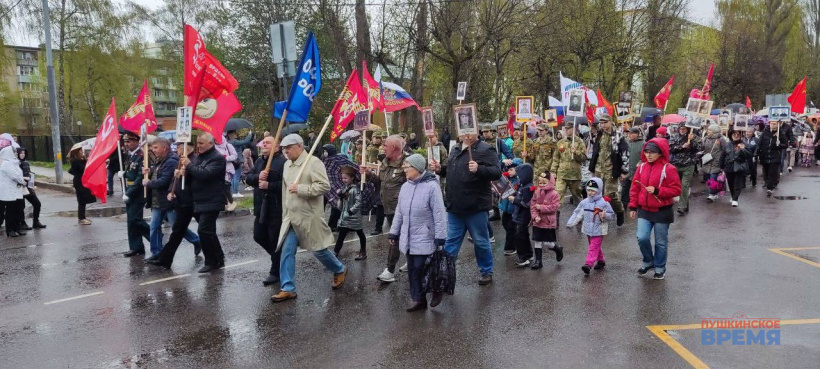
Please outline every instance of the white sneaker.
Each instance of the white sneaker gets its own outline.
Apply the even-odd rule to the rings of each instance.
[[[232,194],[232,197],[237,198],[244,198],[245,196],[240,193],[235,193],[237,194]]]
[[[715,195],[708,195],[707,198],[709,201],[710,202],[714,202],[717,198],[717,196]]]
[[[407,272],[408,268],[407,263],[404,263],[400,268],[399,266],[399,271],[403,272]]]
[[[492,238],[491,236],[489,240],[491,244],[494,244],[495,242],[495,237],[493,236]]]
[[[518,267],[525,267],[530,265],[530,260],[529,259],[527,260],[515,262]]]
[[[732,201],[731,203],[732,207],[738,207],[738,202],[736,201]]]
[[[473,240],[471,236],[467,236],[467,241],[471,243],[473,243]]]
[[[245,191],[252,191],[253,189],[253,187],[249,186],[245,188]]]
[[[383,282],[389,283],[395,281],[395,277],[394,273],[390,273],[388,269],[385,269],[378,277],[377,275],[377,279]]]
[[[790,174],[793,170],[793,169],[790,165],[787,169]]]

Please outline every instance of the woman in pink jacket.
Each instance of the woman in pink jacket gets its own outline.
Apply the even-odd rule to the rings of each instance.
[[[543,248],[545,247],[555,252],[557,261],[561,261],[563,257],[563,247],[556,245],[557,237],[557,213],[560,206],[560,195],[554,190],[555,178],[548,170],[539,175],[537,181],[538,185],[534,192],[530,205],[530,210],[532,218],[532,239],[534,242],[534,247],[536,259],[530,268],[539,270],[542,266],[542,260]]]

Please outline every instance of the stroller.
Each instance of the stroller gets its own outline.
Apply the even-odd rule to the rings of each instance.
[[[800,143],[799,151],[800,157],[800,165],[806,167],[810,167],[812,163],[815,159],[814,152],[815,154],[814,139],[814,132],[808,131],[803,137]]]

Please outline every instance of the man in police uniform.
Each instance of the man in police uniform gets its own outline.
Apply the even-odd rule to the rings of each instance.
[[[573,144],[573,137],[575,134],[574,122],[566,122],[564,126],[564,137],[557,142],[557,150],[554,152],[550,172],[556,175],[556,190],[562,198],[567,189],[569,189],[576,204],[580,201],[582,197],[580,192],[581,178],[581,166],[587,159],[585,144],[581,138],[576,138]]]
[[[550,169],[554,152],[556,147],[556,141],[547,131],[547,124],[538,124],[538,137],[534,142],[532,151],[534,152],[535,158],[534,164],[535,176],[536,178],[546,170]]]
[[[123,200],[126,205],[127,225],[127,231],[129,247],[129,251],[123,253],[124,257],[129,257],[146,254],[142,238],[150,241],[150,228],[148,224],[144,219],[143,212],[146,202],[142,183],[143,175],[142,171],[143,163],[143,153],[139,141],[139,136],[129,132],[124,135],[124,146],[126,150],[126,154],[129,158],[124,172],[120,172],[120,177],[125,180],[125,191],[123,196]]]

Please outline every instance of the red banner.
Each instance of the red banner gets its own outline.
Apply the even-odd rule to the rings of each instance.
[[[654,101],[656,108],[665,110],[666,105],[670,96],[672,87],[674,82],[674,75],[672,75],[670,79],[659,92],[655,95]]]
[[[384,110],[384,101],[379,83],[372,77],[367,68],[366,61],[363,61],[363,69],[362,69],[364,84],[363,86],[367,95],[367,107],[372,112],[376,110]]]
[[[82,177],[82,185],[90,190],[93,195],[101,200],[104,205],[107,201],[107,174],[106,161],[117,148],[119,141],[119,132],[117,128],[116,117],[116,106],[113,98],[108,112],[104,118],[96,137],[94,145],[88,157],[85,171]]]
[[[120,119],[119,123],[122,127],[124,129],[137,134],[140,134],[142,125],[147,123],[147,133],[154,132],[157,128],[157,123],[152,105],[152,101],[146,80],[144,84],[140,93],[136,101],[126,112]]]
[[[516,120],[516,112],[515,108],[512,104],[509,109],[508,112],[507,131],[510,136],[511,136],[513,131],[514,131],[514,124]]]
[[[614,107],[610,102],[606,100],[598,88],[596,92],[599,105],[597,106],[606,108],[607,112],[607,114],[611,116],[612,118],[615,114]]]
[[[714,71],[714,63],[712,63],[711,62],[709,71],[708,71],[706,79],[702,89],[701,90],[701,99],[708,100],[709,100],[711,88],[711,84]]]
[[[753,113],[754,113],[751,101],[749,97],[747,95],[746,98],[746,107]]]
[[[795,87],[793,91],[787,99],[791,106],[791,111],[796,113],[803,114],[805,111],[806,100],[807,96],[806,77],[804,77]]]
[[[197,103],[192,123],[192,128],[210,133],[214,136],[216,143],[222,144],[222,137],[226,123],[235,113],[242,109],[242,106],[236,97],[233,93],[224,92],[216,98],[210,97],[204,98]]]
[[[204,41],[197,31],[189,25],[185,25],[184,40],[184,92],[187,106],[194,106],[202,99],[210,97],[220,97],[224,92],[233,93],[238,87],[238,83],[228,70],[212,55],[206,49]]]
[[[349,77],[339,100],[337,100],[331,113],[335,121],[330,137],[330,142],[332,142],[340,135],[341,135],[348,125],[354,118],[356,112],[366,108],[366,96],[359,79],[358,71],[354,70]]]

